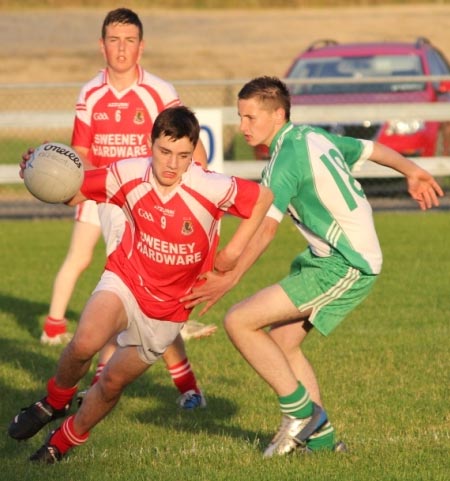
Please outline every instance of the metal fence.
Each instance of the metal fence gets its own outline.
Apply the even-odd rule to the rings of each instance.
[[[2,145],[0,152],[0,164],[10,164],[16,161],[27,146],[38,144],[45,140],[53,140],[66,143],[70,142],[75,104],[82,84],[5,84],[0,86],[0,138]],[[394,119],[408,121],[415,119],[436,122],[443,126],[450,125],[450,92],[445,96],[448,102],[422,103],[410,103],[407,98],[403,103],[385,103],[359,104],[356,94],[354,101],[344,105],[303,105],[292,109],[292,120],[297,123],[337,125],[346,124],[346,135],[352,135],[359,138],[361,125],[378,124]],[[238,118],[236,104],[237,93],[246,80],[231,80],[203,81],[183,81],[173,82],[184,104],[197,108],[221,108],[223,113],[223,130],[224,160],[228,162],[241,162],[234,164],[234,170],[245,172],[248,177],[261,170],[261,162],[254,160],[254,151],[247,146],[238,132]],[[450,157],[443,156],[441,151],[437,157],[416,159],[437,176],[450,176]],[[360,177],[382,178],[396,176],[391,172],[372,167],[360,173]],[[442,78],[414,77],[414,82],[430,80],[438,83]],[[313,81],[318,84],[343,82],[335,79],[322,79]],[[365,82],[391,82],[397,79],[365,79]],[[312,82],[303,80],[296,82],[300,85]],[[401,81],[409,80],[402,77]]]

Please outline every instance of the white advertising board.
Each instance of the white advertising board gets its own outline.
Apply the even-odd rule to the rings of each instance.
[[[208,164],[208,169],[218,172],[224,172],[223,159],[223,129],[222,110],[219,108],[216,109],[202,108],[193,109],[199,121],[201,129],[200,138],[207,152]]]

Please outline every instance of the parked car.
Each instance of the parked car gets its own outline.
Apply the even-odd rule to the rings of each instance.
[[[353,79],[391,77],[397,77],[395,81],[361,83],[319,83],[297,84],[288,82],[292,98],[292,105],[325,105],[391,103],[419,103],[450,102],[450,80],[434,81],[414,80],[415,76],[437,76],[450,75],[450,65],[444,55],[425,38],[419,38],[413,43],[384,42],[374,43],[350,43],[340,44],[333,40],[318,40],[297,56],[285,75],[287,80],[302,79]],[[353,123],[325,124],[319,125],[329,131],[344,135],[366,139],[376,140],[389,146],[408,157],[425,157],[448,154],[450,145],[450,124],[413,118],[408,121],[391,119],[383,123],[366,121],[358,124]],[[261,149],[257,155],[261,157],[264,153]]]

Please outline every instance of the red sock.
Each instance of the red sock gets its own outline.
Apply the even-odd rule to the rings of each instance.
[[[73,423],[75,415],[72,415],[64,421],[60,428],[56,430],[49,440],[48,444],[55,447],[59,450],[61,454],[64,454],[72,447],[80,445],[87,441],[89,436],[89,432],[82,435],[77,434],[74,429]]]
[[[54,337],[60,334],[67,333],[67,323],[66,319],[57,319],[47,316],[45,321],[43,330],[44,330],[48,337]]]
[[[93,378],[91,382],[91,386],[95,384],[98,380],[106,364],[104,363],[99,363],[97,366],[96,371]]]
[[[56,385],[54,377],[49,379],[47,386],[47,396],[46,400],[53,408],[59,410],[63,408],[70,403],[77,390],[77,386],[70,388],[62,388]]]
[[[200,393],[196,380],[194,373],[192,370],[188,359],[187,358],[182,361],[172,366],[168,366],[168,370],[172,378],[172,380],[179,391],[182,394],[190,390],[194,390],[195,392]]]

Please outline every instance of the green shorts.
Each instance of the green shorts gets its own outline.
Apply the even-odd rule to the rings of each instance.
[[[323,335],[327,335],[334,330],[347,314],[366,298],[372,287],[377,277],[376,275],[366,275],[359,270],[349,266],[345,259],[338,255],[327,257],[317,257],[307,250],[296,257],[292,263],[290,274],[279,282],[280,285],[294,304],[301,311],[312,309],[312,313],[309,320]]]

